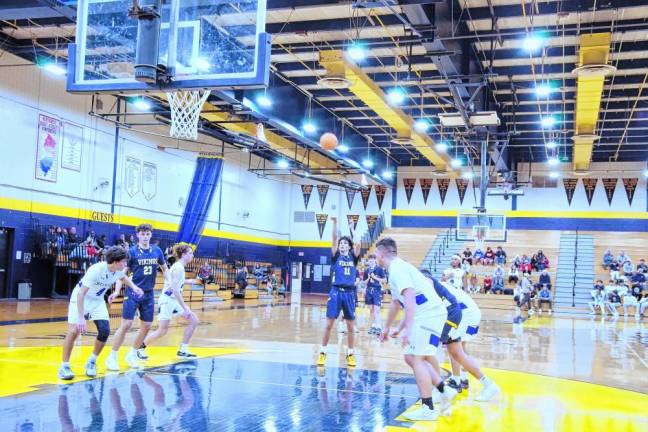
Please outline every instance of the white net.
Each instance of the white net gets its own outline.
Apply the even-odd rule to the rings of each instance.
[[[198,121],[202,108],[210,93],[210,90],[187,91],[181,90],[182,91],[171,92],[167,93],[167,99],[169,103],[171,111],[171,123],[170,136],[175,138],[184,139],[196,140],[198,135]]]
[[[476,225],[472,227],[474,242],[475,240],[475,248],[478,248],[484,251],[484,243],[489,235],[489,227],[487,226]]]

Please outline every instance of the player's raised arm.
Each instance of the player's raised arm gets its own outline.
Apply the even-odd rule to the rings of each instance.
[[[340,236],[337,225],[337,217],[333,216],[331,217],[332,225],[332,254],[335,255],[335,254],[338,250],[338,240]]]

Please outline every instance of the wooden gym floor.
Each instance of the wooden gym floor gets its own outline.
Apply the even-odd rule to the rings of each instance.
[[[83,377],[83,365],[94,337],[84,335],[72,358],[72,368],[79,375],[72,384],[63,385],[56,377],[66,325],[67,301],[0,302],[0,415],[4,430],[29,431],[87,430],[92,431],[394,431],[545,431],[648,431],[648,334],[644,323],[622,317],[616,320],[534,317],[521,324],[512,324],[512,317],[506,311],[485,311],[479,337],[468,349],[481,362],[487,374],[499,384],[503,394],[492,403],[478,404],[472,400],[480,385],[472,379],[470,393],[462,393],[454,404],[452,414],[435,422],[408,423],[399,416],[417,402],[417,390],[395,342],[380,344],[375,337],[366,334],[368,310],[360,306],[357,337],[358,367],[347,370],[342,353],[345,334],[333,336],[326,369],[312,366],[325,322],[325,296],[304,296],[290,300],[246,300],[192,304],[202,322],[196,332],[191,348],[200,356],[194,362],[180,362],[174,357],[183,327],[175,324],[165,339],[148,351],[151,358],[142,371],[127,371],[105,375],[105,350],[98,360],[99,377],[92,380]],[[111,319],[112,331],[120,320]]]

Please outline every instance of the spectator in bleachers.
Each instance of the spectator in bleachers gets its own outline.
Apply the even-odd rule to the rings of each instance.
[[[114,244],[114,245],[123,247],[124,248],[127,250],[128,250],[129,246],[128,242],[126,241],[125,234],[120,234],[116,240]]]
[[[492,279],[491,277],[487,275],[484,279],[483,282],[483,289],[485,293],[491,293],[492,287]]]
[[[590,314],[592,315],[596,314],[596,307],[600,310],[602,316],[606,315],[605,314],[605,295],[603,286],[601,281],[597,281],[597,284],[591,292],[590,292],[592,300],[588,303],[588,305],[591,311]],[[601,282],[600,286],[598,283]]]
[[[614,317],[618,317],[618,312],[617,308],[621,306],[621,298],[617,290],[615,289],[607,295],[607,299],[606,304],[608,310]]]
[[[537,303],[538,314],[542,314],[542,304],[547,303],[549,308],[548,312],[550,316],[552,313],[552,308],[551,293],[547,286],[543,285],[538,294],[538,298]]]
[[[609,267],[610,271],[610,278],[613,280],[619,280],[620,276],[620,266],[617,260],[613,260]]]
[[[94,231],[90,231],[89,230],[88,235],[85,240],[85,243],[88,244],[95,246],[96,246],[96,235]]]
[[[137,240],[134,235],[131,234],[129,237],[128,244],[131,246],[133,246],[137,244]]]
[[[634,288],[635,287],[640,287],[642,290],[646,288],[646,278],[645,274],[637,270],[635,270],[632,274],[632,275],[630,279],[630,286]]]
[[[524,253],[520,259],[520,263],[518,267],[520,271],[524,274],[525,273],[531,273],[532,269],[531,262],[530,258],[525,254]]]
[[[473,256],[472,252],[469,247],[465,247],[467,248],[462,252],[463,259],[462,257],[462,263],[469,263],[472,267],[473,263]]]
[[[475,294],[480,292],[481,288],[479,284],[478,283],[478,279],[476,276],[472,276],[470,279],[468,284],[466,288],[466,291],[471,294]]]
[[[483,260],[484,265],[493,265],[495,261],[495,254],[491,247],[490,246],[486,249]]]
[[[538,289],[542,289],[543,287],[547,287],[550,291],[552,286],[551,282],[551,278],[547,270],[548,269],[543,269],[541,274],[540,274],[538,283],[536,286]]]
[[[104,249],[105,249],[107,242],[107,236],[104,234],[97,238],[96,244],[99,250],[100,251],[102,251]]]
[[[76,227],[73,226],[68,229],[67,243],[70,244],[75,244],[80,242],[80,238],[77,235]]]
[[[611,264],[614,262],[614,257],[611,251],[611,250],[608,249],[604,254],[602,264],[605,269],[609,269]]]
[[[637,271],[638,271],[644,274],[647,273],[648,273],[648,266],[645,261],[646,260],[642,258],[637,266]]]
[[[67,235],[67,234],[66,230],[60,227],[56,227],[56,232],[55,230],[56,238],[56,242],[57,248],[59,251],[63,250],[63,249],[66,243]]]
[[[542,250],[538,250],[538,251],[532,258],[532,268],[537,271],[541,271],[548,267],[548,260],[546,256],[544,254]]]
[[[517,284],[519,280],[519,271],[515,263],[513,263],[510,268],[508,272],[508,282]]]
[[[474,265],[481,264],[484,257],[484,253],[482,249],[478,246],[473,254],[473,263]]]
[[[623,269],[623,273],[626,278],[630,278],[632,276],[633,270],[633,266],[630,260],[626,260],[623,264],[622,269]]]
[[[631,261],[631,258],[624,252],[626,251],[621,250],[619,255],[617,257],[616,261],[620,264],[622,265],[625,261]]]
[[[213,269],[209,263],[205,262],[200,268],[197,274],[196,278],[201,281],[204,286],[211,284],[215,282]]]
[[[605,287],[603,282],[600,278],[599,281],[598,279],[594,285],[593,289],[597,290],[598,289],[604,289]]]
[[[527,305],[528,312],[531,317],[534,313],[532,302],[533,295],[534,293],[534,289],[529,279],[526,275],[523,275],[514,292],[514,299],[516,303],[516,315],[520,316],[520,310],[523,305]]]
[[[634,294],[632,289],[629,289],[623,294],[622,299],[623,303],[624,317],[627,317],[628,313],[628,308],[633,307],[635,310],[635,317],[639,319],[639,304],[637,298]]]
[[[505,251],[503,250],[501,246],[498,246],[496,251],[495,252],[495,263],[499,265],[502,265],[506,263],[507,256]]]
[[[504,287],[504,272],[502,268],[498,265],[493,271],[492,282],[492,287],[491,291],[495,294],[502,294]]]
[[[460,267],[463,271],[467,278],[471,273],[471,264],[466,261],[463,261]]]
[[[644,292],[640,293],[640,297],[638,298],[639,306],[639,312],[640,316],[643,316],[645,312],[648,307],[648,292],[644,291]]]

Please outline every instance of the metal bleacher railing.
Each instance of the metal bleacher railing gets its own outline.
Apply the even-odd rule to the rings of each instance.
[[[449,247],[456,235],[456,228],[450,228],[437,235],[437,239],[431,248],[433,249],[427,253],[429,257],[431,253],[431,259],[429,263],[429,271],[434,275],[437,271],[437,266],[442,263],[442,259],[447,253]]]

